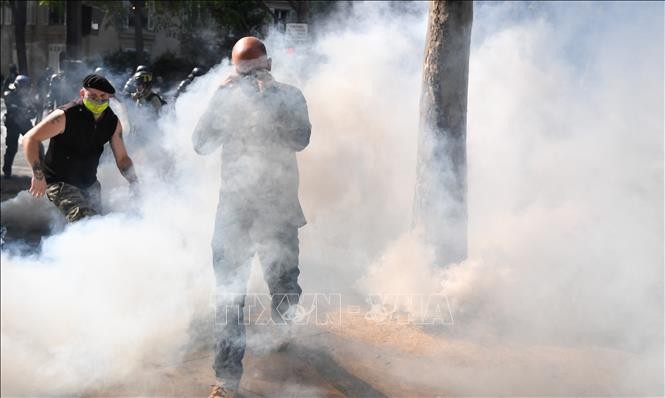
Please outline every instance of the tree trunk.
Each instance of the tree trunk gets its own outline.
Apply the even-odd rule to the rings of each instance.
[[[66,3],[66,59],[80,59],[81,55],[82,29],[82,4],[81,0],[68,0]]]
[[[294,0],[290,0],[288,4],[292,7],[296,14],[296,23],[308,23],[309,15],[309,6],[308,2],[304,1]]]
[[[435,247],[437,264],[441,266],[464,260],[467,256],[466,153],[466,129],[468,74],[473,7],[472,1],[432,1],[430,5],[420,104],[420,116],[416,189],[414,201],[414,225],[423,229],[427,241]]]
[[[21,74],[28,75],[27,57],[25,36],[26,22],[26,2],[13,0],[11,3],[11,7],[14,20],[16,47],[17,55],[18,73]]]
[[[143,18],[145,2],[144,0],[136,0],[132,2],[134,10],[135,47],[136,51],[136,60],[137,66],[144,63],[144,51],[143,28]]]

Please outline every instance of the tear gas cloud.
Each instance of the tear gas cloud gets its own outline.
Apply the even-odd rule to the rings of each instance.
[[[641,395],[663,395],[663,4],[476,3],[475,7],[470,66],[468,117],[469,260],[442,269],[433,265],[431,251],[410,228],[415,175],[419,96],[427,4],[396,5],[354,2],[351,10],[329,20],[309,54],[288,55],[283,49],[284,37],[273,35],[266,40],[275,78],[303,89],[313,127],[310,145],[298,155],[301,203],[309,224],[300,230],[301,284],[305,292],[340,292],[350,302],[371,294],[446,293],[455,315],[454,333],[474,338],[580,347],[601,347],[629,352],[634,360],[620,365],[618,391]],[[125,184],[109,157],[99,170],[106,208],[116,212],[68,226],[64,231],[45,240],[39,255],[19,256],[2,252],[2,391],[6,396],[43,393],[74,394],[86,391],[95,383],[116,383],[152,364],[177,360],[188,343],[191,319],[209,312],[213,284],[210,245],[220,182],[220,155],[198,156],[191,147],[191,133],[217,86],[231,70],[225,59],[167,108],[152,134],[155,143],[129,149],[139,175],[143,197],[132,202]],[[265,290],[255,269],[250,291]],[[399,368],[394,376],[409,379],[409,369]],[[495,393],[511,394],[510,387],[498,384]],[[595,393],[565,390],[568,394]]]

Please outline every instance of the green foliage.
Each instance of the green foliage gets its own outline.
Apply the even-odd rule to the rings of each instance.
[[[165,82],[178,82],[184,79],[191,71],[195,65],[189,60],[185,58],[180,58],[170,52],[166,52],[159,57],[152,63],[151,68],[155,76],[161,76]]]
[[[270,11],[264,1],[258,0],[232,1],[190,0],[192,1],[148,1],[158,17],[157,23],[161,25],[172,26],[173,21],[172,16],[178,16],[179,24],[176,28],[186,31],[195,31],[204,28],[221,28],[238,35],[257,34],[262,26],[270,16]]]
[[[38,5],[38,6],[43,7],[48,7],[48,8],[57,10],[59,12],[64,12],[66,7],[66,1],[64,0],[39,0]]]
[[[178,37],[181,47],[182,60],[176,60],[173,54],[154,61],[164,65],[164,74],[170,74],[170,70],[184,72],[197,65],[210,67],[228,57],[232,47],[239,38],[250,35],[262,37],[266,25],[271,21],[272,15],[270,9],[264,0],[231,1],[227,0],[192,0],[186,1],[146,0],[144,9],[149,12],[156,30],[167,30]],[[121,27],[123,22],[132,11],[131,5],[134,1],[127,3],[117,0],[83,0],[84,4],[103,10],[105,14],[105,26]],[[324,18],[335,10],[339,2],[328,0],[300,1],[294,0],[287,2],[309,21]],[[119,50],[104,57],[104,64],[119,72],[135,68],[135,52]],[[39,5],[64,7],[66,2],[62,0],[40,0]]]
[[[174,53],[166,52],[154,60],[154,62],[146,62],[155,77],[159,76],[166,82],[178,82],[184,79],[191,71],[194,67],[200,65],[195,63],[190,59],[182,57],[177,57]],[[136,55],[135,51],[127,51],[119,50],[102,57],[102,63],[112,74],[123,76],[131,74],[135,68],[135,64]],[[99,63],[95,63],[94,66],[99,66]],[[94,69],[92,63],[90,69]]]
[[[232,47],[239,38],[249,35],[262,36],[261,29],[270,18],[270,11],[264,1],[256,0],[234,1],[218,1],[193,0],[189,1],[150,1],[155,13],[155,26],[161,28],[168,28],[178,35],[181,45],[183,56],[197,64],[209,66],[220,62],[222,58],[228,55]]]
[[[112,53],[103,56],[103,62],[104,66],[110,70],[114,74],[125,74],[128,70],[133,71],[135,67],[136,53],[135,51],[125,51],[120,49]]]
[[[148,0],[145,4],[145,9],[150,10],[154,26],[158,30],[165,29],[176,35],[181,43],[181,51],[184,58],[190,60],[192,64],[209,66],[220,62],[223,57],[230,53],[231,48],[239,38],[249,35],[262,36],[261,29],[271,16],[268,6],[261,0],[229,1],[196,0],[184,1],[170,1]],[[103,10],[106,14],[106,26],[122,26],[123,21],[131,11],[131,7],[121,1],[83,1],[87,4]],[[112,59],[121,65],[127,55],[116,54]],[[65,3],[61,0],[42,0],[43,4]]]

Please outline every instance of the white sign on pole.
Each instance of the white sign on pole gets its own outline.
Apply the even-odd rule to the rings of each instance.
[[[295,42],[301,43],[306,41],[308,36],[308,24],[302,23],[287,23],[285,31],[286,35]]]

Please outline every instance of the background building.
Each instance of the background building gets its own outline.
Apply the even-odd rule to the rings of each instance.
[[[153,62],[163,55],[168,58],[179,57],[192,63],[205,63],[207,57],[219,61],[219,51],[237,36],[250,32],[265,34],[271,29],[285,31],[288,23],[298,22],[307,16],[304,3],[290,1],[228,2],[223,6],[241,8],[243,12],[254,17],[254,25],[236,27],[233,20],[225,19],[224,9],[212,10],[202,1],[164,2],[142,1],[142,39],[145,62]],[[80,6],[80,43],[77,50],[80,55],[71,58],[82,59],[93,67],[101,63],[103,58],[115,54],[136,52],[136,19],[134,10],[136,1],[118,1],[78,2]],[[67,13],[72,2],[28,0],[24,2],[26,7],[25,30],[25,42],[28,74],[33,77],[39,76],[47,65],[58,72],[60,60],[66,57],[67,43]],[[12,6],[13,1],[1,1],[0,5],[1,43],[0,71],[6,77],[10,64],[18,64],[17,44]],[[181,69],[187,69],[191,65],[182,65]]]

